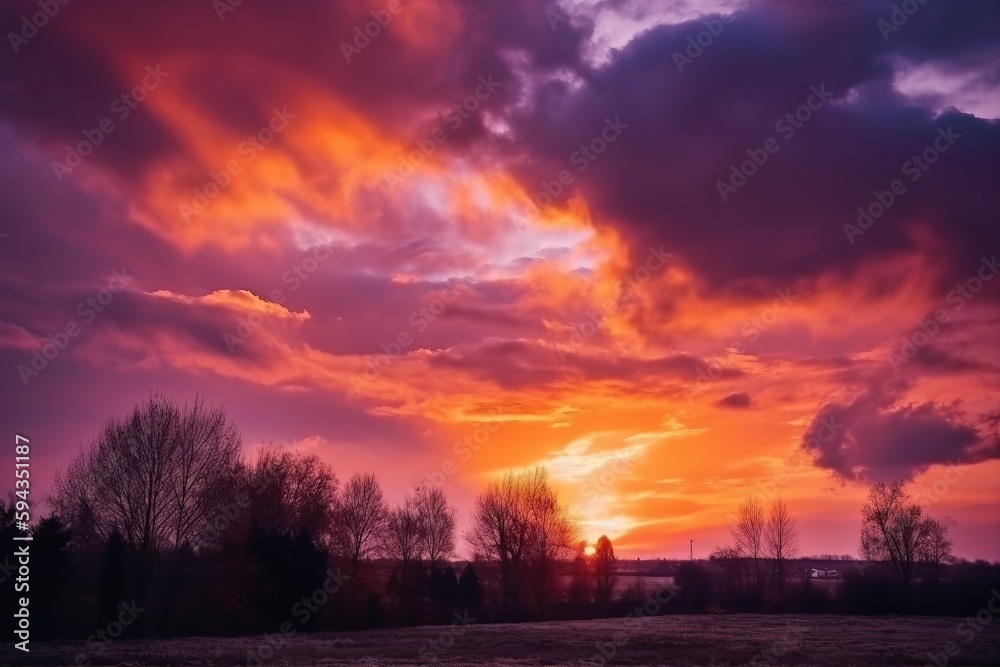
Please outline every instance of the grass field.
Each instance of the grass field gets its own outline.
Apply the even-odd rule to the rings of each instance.
[[[338,633],[297,634],[289,638],[265,663],[292,666],[341,665],[405,665],[436,662],[449,665],[576,665],[600,656],[598,643],[612,656],[608,664],[637,665],[804,665],[812,666],[931,665],[929,653],[940,654],[940,661],[947,642],[956,641],[961,652],[947,660],[949,665],[1000,665],[1000,631],[989,624],[967,644],[955,632],[962,619],[934,617],[867,617],[772,615],[658,616],[639,620],[608,619],[550,623],[440,626]],[[267,655],[263,637],[235,638],[189,638],[169,640],[117,641],[100,654],[92,651],[77,659],[86,648],[83,642],[32,642],[30,654],[3,648],[0,663],[16,665],[247,665],[251,653]]]

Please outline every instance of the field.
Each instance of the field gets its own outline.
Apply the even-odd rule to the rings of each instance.
[[[290,637],[266,663],[290,666],[342,665],[406,665],[435,662],[450,665],[576,665],[599,657],[599,644],[611,657],[610,664],[637,665],[798,665],[809,666],[932,665],[929,654],[936,654],[940,665],[948,641],[962,642],[955,629],[963,619],[934,617],[874,617],[749,615],[657,616],[639,620],[608,619],[550,623],[442,626],[340,633],[301,634]],[[248,664],[251,654],[269,656],[263,637],[201,638],[113,642],[101,655],[92,651],[79,658],[84,642],[32,642],[30,655],[4,648],[0,652],[0,663],[16,665],[185,665],[212,666]],[[1000,635],[995,626],[987,626],[968,643],[959,643],[960,653],[947,659],[949,665],[1000,665]]]

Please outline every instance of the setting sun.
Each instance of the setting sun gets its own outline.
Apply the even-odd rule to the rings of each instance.
[[[31,549],[35,581],[0,613],[27,639],[100,637],[122,603],[143,609],[102,663],[143,664],[128,652],[154,637],[243,637],[233,649],[191,645],[192,659],[225,664],[395,663],[510,664],[784,664],[797,655],[807,664],[936,664],[959,615],[975,613],[1000,586],[1000,472],[1000,1],[906,0],[314,0],[310,2],[3,0],[0,15],[8,45],[0,52],[0,414],[9,442],[0,505],[0,543]],[[624,647],[586,622],[663,614],[713,619],[648,625],[649,636]],[[917,611],[938,621],[802,623],[737,619],[735,614],[906,614]],[[283,640],[288,632],[421,629],[410,639],[328,639],[304,661],[288,655],[312,646]],[[822,657],[775,642],[804,628]],[[984,632],[955,662],[976,665],[990,647]],[[522,621],[583,623],[565,628],[482,629]],[[825,657],[826,639],[841,641],[847,652]]]

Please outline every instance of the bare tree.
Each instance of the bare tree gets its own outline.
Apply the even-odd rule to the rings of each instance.
[[[241,437],[234,423],[228,421],[222,408],[206,408],[200,398],[196,397],[193,406],[179,416],[176,452],[173,471],[169,476],[171,487],[169,496],[173,509],[175,527],[173,543],[179,546],[186,540],[194,541],[205,533],[216,509],[227,502],[240,471],[241,455]]]
[[[473,509],[471,527],[466,537],[477,559],[499,562],[502,604],[509,606],[517,605],[526,583],[524,576],[525,565],[530,565],[536,593],[543,604],[552,584],[552,576],[556,571],[556,562],[568,551],[572,555],[573,527],[548,482],[547,474],[542,467],[528,472],[516,473],[510,472],[489,484],[486,490],[477,496]]]
[[[388,518],[388,509],[381,487],[374,474],[358,474],[352,476],[345,485],[337,501],[337,529],[343,554],[349,559],[354,572],[358,572],[362,561],[374,557],[380,553],[384,545],[384,535]]]
[[[920,560],[936,568],[942,565],[952,563],[955,559],[952,553],[953,541],[949,535],[948,527],[942,522],[935,519],[927,518],[928,538],[920,555]]]
[[[798,530],[795,519],[791,515],[786,503],[779,498],[771,506],[765,530],[766,555],[774,563],[779,590],[784,589],[785,563],[798,555]]]
[[[327,541],[332,530],[339,482],[331,467],[316,456],[298,454],[271,444],[260,449],[256,460],[247,472],[246,499],[248,519],[253,526],[271,532],[285,532],[295,535],[305,530],[318,542]]]
[[[432,568],[439,562],[449,558],[455,553],[455,540],[457,520],[455,511],[449,504],[443,489],[435,486],[420,485],[417,489],[414,501],[414,506],[417,517],[421,553],[426,556]]]
[[[763,503],[751,496],[740,504],[737,516],[731,521],[730,530],[735,547],[742,557],[752,558],[758,589],[761,585],[760,566],[760,559],[765,556],[765,545],[766,521]]]
[[[519,597],[519,576],[521,561],[529,535],[530,519],[522,488],[521,476],[509,472],[498,480],[491,481],[485,491],[479,494],[475,501],[472,514],[472,526],[466,537],[477,559],[500,562],[501,600],[503,604],[509,606],[517,604]]]
[[[145,404],[137,405],[126,419],[110,419],[96,439],[57,478],[51,500],[54,508],[79,535],[103,542],[117,527],[130,546],[142,554],[179,546],[185,542],[196,543],[214,516],[215,509],[231,491],[240,467],[240,438],[235,426],[227,421],[223,409],[205,408],[198,397],[191,408],[181,408],[162,395],[154,394]]]
[[[594,554],[590,558],[595,584],[595,601],[601,603],[608,603],[611,599],[617,577],[617,560],[611,540],[606,535],[602,535],[597,541]]]
[[[908,589],[915,578],[917,564],[926,553],[937,522],[924,516],[920,505],[912,501],[902,484],[895,482],[890,485],[880,482],[871,487],[866,503],[862,508],[862,524],[860,546],[860,554],[863,559],[887,563],[897,575]]]
[[[98,522],[94,504],[96,495],[93,487],[94,481],[88,473],[90,453],[82,448],[79,454],[72,459],[65,470],[61,469],[56,470],[52,491],[47,500],[54,513],[62,519],[72,529],[73,543],[79,547],[97,547],[104,544],[110,533],[107,522]]]
[[[419,558],[421,549],[421,527],[417,509],[414,499],[406,495],[402,504],[390,512],[388,516],[386,536],[386,552],[389,557],[400,562],[402,582],[406,584],[409,571],[410,563]]]
[[[138,556],[138,583],[135,597],[144,605],[154,562],[152,555],[165,549],[175,550],[169,577],[176,577],[177,558],[182,545],[199,543],[209,531],[217,507],[233,498],[242,463],[240,434],[221,408],[206,408],[198,396],[192,406],[179,407],[163,395],[153,394],[145,404],[137,405],[125,419],[111,418],[94,441],[70,465],[65,474],[60,473],[55,484],[52,505],[81,540],[92,542],[106,539],[117,530]],[[164,604],[161,622],[169,629],[173,600],[169,595]]]
[[[561,505],[554,489],[549,484],[545,468],[537,468],[526,478],[530,521],[529,539],[526,552],[530,578],[533,584],[536,604],[539,612],[544,616],[548,601],[553,597],[562,580],[561,571],[568,560],[572,559],[576,534],[575,526],[569,518],[567,509]]]

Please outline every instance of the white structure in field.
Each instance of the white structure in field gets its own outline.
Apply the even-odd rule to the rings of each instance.
[[[812,568],[810,575],[811,578],[836,578],[839,576],[837,570],[833,569],[828,570]]]

